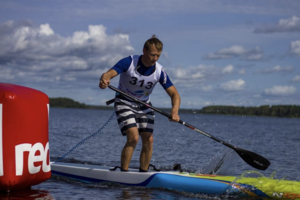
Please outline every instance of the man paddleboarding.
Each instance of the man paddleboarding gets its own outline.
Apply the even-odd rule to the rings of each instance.
[[[110,69],[101,75],[99,86],[102,90],[106,88],[110,85],[110,80],[120,74],[119,84],[118,88],[122,91],[150,105],[151,105],[150,96],[156,84],[159,82],[166,92],[170,97],[172,107],[170,115],[173,118],[169,120],[177,122],[181,119],[178,114],[181,99],[179,94],[166,72],[163,70],[163,66],[157,62],[163,50],[163,43],[154,35],[145,42],[142,55],[133,55],[123,58]],[[122,151],[121,158],[121,170],[127,172],[132,156],[140,136],[142,140],[142,149],[140,155],[140,172],[147,172],[152,155],[153,147],[153,131],[155,115],[153,110],[130,99],[117,93],[115,100],[114,98],[115,105],[114,105],[121,134],[127,137],[127,141]]]

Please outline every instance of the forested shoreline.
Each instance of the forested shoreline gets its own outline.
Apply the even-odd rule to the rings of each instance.
[[[112,109],[112,107],[110,106],[99,106],[89,105],[75,101],[73,99],[61,97],[57,97],[59,98],[49,98],[50,103],[50,107],[54,107],[69,108],[74,108],[91,109]]]
[[[284,117],[295,118],[300,118],[300,105],[275,105],[271,106],[267,105],[263,105],[258,107],[231,106],[215,105],[213,106],[207,106],[197,110],[193,109],[180,109],[180,113],[187,113],[210,114],[233,115],[239,115],[260,116]],[[101,106],[87,105],[73,100],[73,99],[60,97],[58,98],[49,98],[50,102],[50,107],[76,108],[89,109],[113,109],[113,106]],[[161,109],[167,112],[171,109],[161,108]]]
[[[234,106],[208,106],[201,109],[200,112],[204,114],[214,114],[233,115],[242,115],[263,116],[284,117],[300,118],[300,106],[298,105],[275,105],[271,106],[267,105],[261,105],[263,106],[255,107]]]

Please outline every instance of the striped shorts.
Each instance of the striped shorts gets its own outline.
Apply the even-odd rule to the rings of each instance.
[[[154,121],[155,116],[154,111],[146,106],[142,105],[138,103],[129,101],[122,98],[115,98],[115,109],[117,117],[119,127],[121,131],[122,135],[126,136],[126,130],[133,127],[137,127],[139,131],[139,133],[144,132],[149,132],[153,133]],[[147,104],[151,105],[151,101]]]

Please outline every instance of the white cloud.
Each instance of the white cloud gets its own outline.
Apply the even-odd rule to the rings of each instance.
[[[300,40],[296,40],[298,41],[292,41],[290,45],[290,53],[295,55],[299,57],[300,57]]]
[[[239,80],[232,80],[225,83],[222,83],[220,86],[221,89],[227,91],[240,91],[244,89],[245,87],[245,81],[241,79],[237,79]]]
[[[205,85],[207,86],[203,86],[202,85],[201,90],[205,92],[212,91],[213,87],[210,85]]]
[[[263,59],[263,54],[261,53],[256,53],[258,54],[254,54],[246,56],[246,60],[252,61],[259,60]]]
[[[203,59],[215,60],[216,59],[226,59],[230,58],[237,57],[247,60],[261,60],[263,57],[263,51],[259,48],[261,47],[256,47],[252,49],[247,49],[242,46],[236,45],[235,45],[228,48],[225,48],[213,53],[209,53],[209,54],[203,57]]]
[[[246,49],[244,47],[236,45],[232,46],[232,47],[219,50],[220,55],[221,54],[228,55],[241,55],[246,53]]]
[[[246,74],[246,70],[245,69],[241,69],[241,71],[240,69],[238,73],[242,75]]]
[[[169,59],[169,54],[167,52],[163,51],[161,54],[163,58],[167,59],[168,61]]]
[[[204,79],[208,76],[212,75],[216,73],[216,72],[213,70],[217,68],[214,66],[203,65],[200,65],[196,66],[191,66],[183,68],[177,68],[167,71],[168,75],[169,74],[176,79],[190,79],[188,80],[196,79],[200,80],[201,78],[202,80]]]
[[[165,69],[168,74],[172,80],[173,84],[174,83],[182,85],[180,86],[186,88],[191,87],[195,87],[195,85],[211,80],[215,80],[228,74],[232,72],[233,70],[233,66],[229,65],[225,67],[220,67],[212,65],[197,65],[199,66],[179,67],[170,69],[168,68]],[[202,88],[203,91],[207,91],[213,88],[206,86],[205,87],[207,88]]]
[[[296,76],[292,79],[292,82],[300,82],[300,75],[298,75]]]
[[[294,67],[292,66],[290,66],[282,67],[278,65],[279,66],[274,66],[274,67],[270,69],[258,70],[254,73],[261,74],[266,74],[277,73],[284,72],[289,73],[294,71]]]
[[[223,59],[230,58],[234,56],[238,56],[242,55],[246,53],[246,48],[245,50],[242,46],[234,45],[234,46],[227,48],[222,49],[214,53],[210,53],[206,56],[203,58],[208,59]]]
[[[295,94],[297,89],[293,86],[274,86],[271,88],[265,89],[264,93],[268,95],[281,96],[287,96]]]
[[[215,103],[207,101],[205,102],[204,103],[205,106],[213,105]]]
[[[54,33],[54,32],[51,28],[49,24],[44,24],[40,25],[40,30],[39,31],[41,35],[47,35],[47,36],[55,34]]]
[[[282,102],[282,100],[276,99],[265,99],[265,102],[268,103],[274,104],[274,103],[278,104],[278,103]]]
[[[55,33],[49,24],[42,24],[37,27],[33,26],[30,22],[26,21],[16,22],[12,21],[8,21],[0,25],[0,67],[1,81],[8,82],[11,80],[17,80],[16,84],[33,83],[36,81],[47,86],[54,83],[64,87],[68,84],[63,84],[63,82],[76,82],[76,87],[94,87],[100,76],[104,71],[111,67],[120,59],[133,53],[134,50],[130,43],[128,35],[122,34],[118,34],[110,35],[106,33],[106,27],[102,25],[89,25],[87,31],[75,31],[72,36],[63,37]]]
[[[300,18],[296,16],[292,16],[291,18],[285,19],[280,19],[278,23],[276,24],[268,24],[262,25],[258,27],[253,31],[256,33],[265,33],[284,32],[300,32]]]
[[[222,69],[222,72],[223,74],[227,73],[231,73],[233,71],[234,67],[231,65],[230,65],[226,66],[226,67]]]

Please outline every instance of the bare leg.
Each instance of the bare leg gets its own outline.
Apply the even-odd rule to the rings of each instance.
[[[147,171],[151,160],[153,148],[153,134],[149,132],[143,132],[142,134],[141,132],[142,144],[142,150],[140,156],[140,168],[143,170]]]
[[[137,143],[138,143],[139,137],[139,133],[137,128],[135,127],[131,127],[133,128],[130,128],[126,131],[127,141],[122,151],[121,158],[121,166],[124,170],[128,170],[131,159],[135,148]]]

